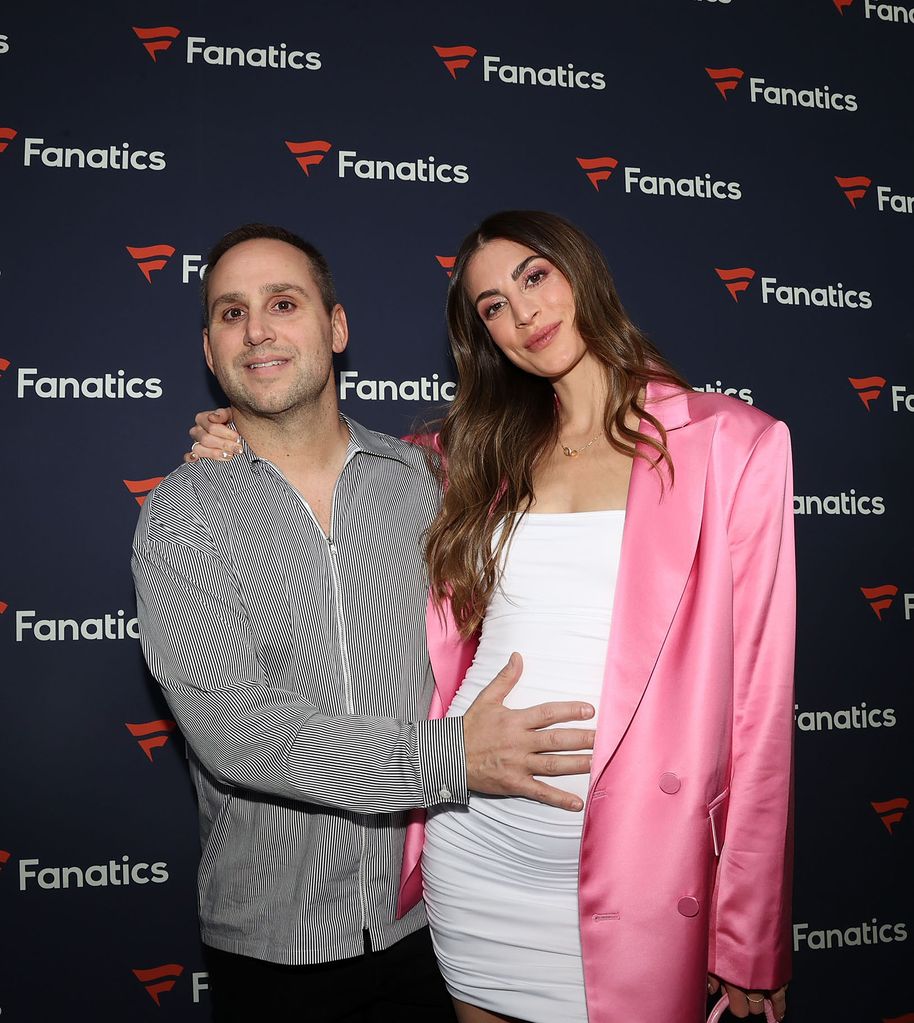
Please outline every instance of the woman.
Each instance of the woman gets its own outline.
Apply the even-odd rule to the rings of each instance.
[[[520,799],[473,797],[469,806],[436,813],[429,821],[422,871],[436,952],[462,1023],[672,1020],[694,1023],[702,1018],[707,992],[725,983],[734,1013],[760,1015],[766,993],[782,1018],[789,959],[790,794],[792,722],[793,580],[789,442],[784,425],[733,399],[691,392],[623,312],[599,249],[580,231],[550,213],[508,212],[491,216],[464,241],[456,260],[448,295],[448,325],[461,384],[437,439],[448,474],[442,509],[427,538],[431,594],[429,640],[442,712],[460,715],[512,649],[524,652],[524,672],[509,701],[517,707],[559,697],[585,699],[598,706],[597,739],[582,817]],[[418,896],[419,828],[408,839],[404,871],[403,908]]]

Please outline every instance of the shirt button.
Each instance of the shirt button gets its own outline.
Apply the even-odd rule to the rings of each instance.
[[[444,801],[448,801],[452,799],[452,794],[446,786],[442,786],[439,790],[438,794],[440,798]]]

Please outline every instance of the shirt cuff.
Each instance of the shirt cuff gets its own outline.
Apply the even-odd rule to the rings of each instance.
[[[415,725],[421,778],[426,807],[447,803],[467,805],[469,797],[466,774],[465,750],[462,717],[457,716],[417,722]]]

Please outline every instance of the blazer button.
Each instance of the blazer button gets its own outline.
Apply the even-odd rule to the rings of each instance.
[[[681,779],[674,773],[667,772],[661,775],[659,782],[659,786],[664,793],[671,794],[677,793],[681,787]]]
[[[695,917],[699,912],[699,902],[693,897],[683,897],[678,902],[677,909],[680,914],[686,917]]]

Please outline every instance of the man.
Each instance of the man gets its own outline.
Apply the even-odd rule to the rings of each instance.
[[[462,718],[425,720],[433,689],[424,629],[427,588],[420,541],[437,508],[438,492],[420,450],[340,417],[331,356],[346,349],[349,329],[325,260],[312,246],[282,229],[250,224],[227,235],[212,249],[204,279],[204,356],[229,399],[242,442],[238,458],[194,461],[173,472],[146,500],[135,537],[133,564],[143,649],[189,744],[191,768],[198,794],[203,848],[199,881],[200,928],[208,951],[217,1019],[426,1020],[453,1018],[433,961],[421,904],[398,920],[394,914],[407,809],[468,801],[468,790],[527,796],[575,810],[581,801],[532,777],[587,772],[588,755],[550,756],[550,751],[590,749],[593,732],[577,729],[537,731],[547,724],[589,717],[593,708],[574,702],[510,712],[501,702],[521,672],[516,654]]]

